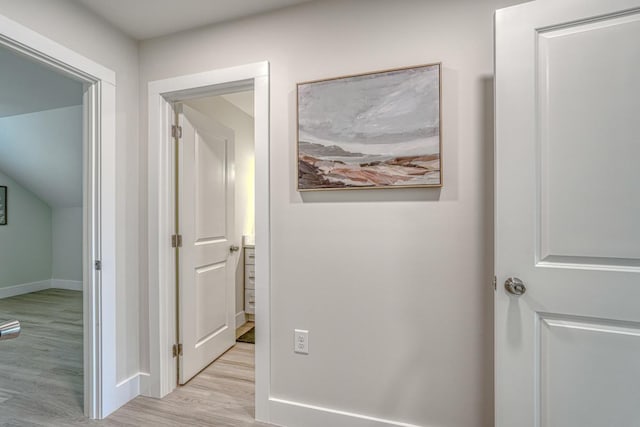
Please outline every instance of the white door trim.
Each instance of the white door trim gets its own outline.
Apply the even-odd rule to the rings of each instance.
[[[115,304],[116,268],[116,252],[115,248],[116,226],[115,214],[116,192],[115,144],[116,138],[115,73],[99,64],[0,14],[0,44],[53,68],[85,84],[83,127],[84,166],[83,185],[85,209],[83,225],[83,262],[84,290],[83,294],[84,374],[84,411],[86,416],[93,418],[104,418],[130,398],[119,393],[116,381],[116,309]],[[99,273],[94,268],[95,260],[102,260],[102,269]]]
[[[148,148],[149,162],[148,180],[149,244],[149,376],[142,379],[142,394],[162,398],[176,387],[176,366],[171,351],[175,336],[175,276],[174,251],[170,244],[174,221],[173,215],[174,179],[172,175],[174,158],[169,130],[173,119],[170,102],[201,96],[253,88],[255,108],[255,169],[256,297],[256,321],[261,327],[257,329],[256,346],[256,418],[265,421],[269,419],[270,350],[270,204],[269,181],[269,65],[267,61],[150,82],[148,88],[149,130]]]

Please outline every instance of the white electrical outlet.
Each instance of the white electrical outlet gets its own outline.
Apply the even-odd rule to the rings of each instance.
[[[309,331],[296,329],[294,331],[294,352],[301,354],[309,354]]]

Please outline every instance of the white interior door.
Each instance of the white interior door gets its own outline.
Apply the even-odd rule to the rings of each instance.
[[[235,344],[235,263],[231,261],[238,253],[229,250],[236,243],[233,235],[234,225],[234,183],[233,170],[234,132],[186,105],[178,105],[179,121],[182,128],[182,136],[179,147],[179,232],[182,236],[182,246],[179,259],[179,332],[183,350],[179,360],[179,380],[182,385]]]
[[[539,0],[496,12],[496,265],[497,287],[495,298],[496,382],[496,427],[552,426],[559,427],[640,427],[640,0]],[[509,277],[520,278],[527,290],[521,297],[506,291],[504,284]]]

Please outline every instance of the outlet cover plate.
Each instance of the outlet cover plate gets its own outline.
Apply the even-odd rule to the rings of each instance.
[[[309,354],[309,330],[294,329],[294,352],[300,354]]]

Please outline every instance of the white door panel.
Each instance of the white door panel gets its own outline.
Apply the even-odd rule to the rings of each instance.
[[[576,426],[589,427],[637,425],[638,415],[638,400],[637,383],[638,377],[629,374],[637,370],[638,358],[640,351],[640,330],[637,325],[628,325],[590,319],[542,317],[540,327],[541,362],[540,367],[540,394],[544,399],[541,403],[541,426]]]
[[[496,12],[496,265],[497,287],[495,303],[496,375],[496,427],[556,426],[565,427],[640,425],[640,362],[640,238],[640,142],[640,78],[640,0],[565,0],[558,2],[540,0]],[[520,277],[527,287],[526,294],[516,297],[505,290],[503,283],[510,276]]]
[[[541,261],[568,261],[584,264],[598,264],[637,265],[640,260],[640,230],[636,223],[640,217],[640,205],[637,201],[640,170],[637,163],[640,158],[640,144],[634,135],[640,135],[640,96],[640,80],[637,73],[640,62],[640,13],[585,23],[579,22],[570,26],[538,32],[538,61],[540,73],[536,90],[539,97],[541,164]]]
[[[221,331],[227,326],[226,305],[226,297],[227,291],[225,286],[227,273],[226,263],[220,263],[196,269],[195,291],[196,303],[196,339],[195,344],[197,348],[217,333]]]
[[[179,155],[179,226],[183,244],[179,259],[180,282],[179,287],[179,333],[183,352],[179,360],[179,380],[182,385],[223,353],[235,343],[235,284],[234,271],[230,246],[234,245],[233,226],[234,189],[233,182],[233,152],[234,136],[232,131],[185,105],[178,105],[179,121],[182,128]]]
[[[196,243],[205,243],[226,238],[227,226],[226,207],[224,203],[218,203],[226,198],[226,143],[212,135],[207,138],[203,134],[196,133],[195,150],[195,168],[196,180],[195,184],[196,194]]]

